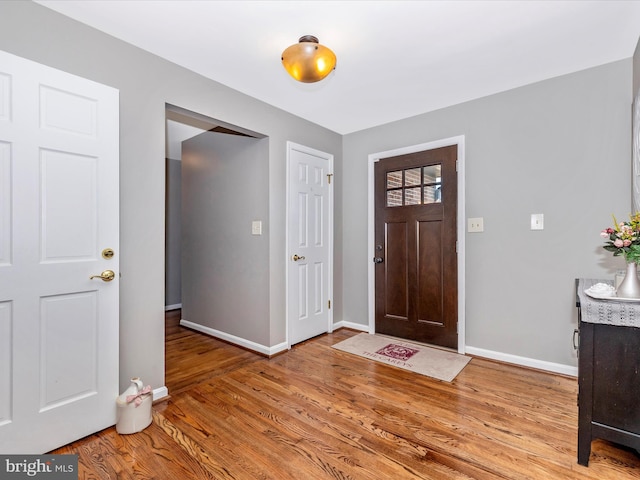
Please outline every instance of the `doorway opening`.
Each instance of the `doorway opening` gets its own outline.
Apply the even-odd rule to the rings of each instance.
[[[263,277],[268,274],[268,236],[261,231],[255,236],[251,229],[253,221],[260,222],[268,219],[268,139],[264,136],[167,103],[165,112],[165,313],[175,321],[179,316],[179,323],[212,336],[229,340],[225,335],[249,338],[248,332],[255,330],[254,325],[244,325],[253,313],[246,311],[248,305],[263,310],[268,303],[268,293],[253,290],[252,302],[240,301],[232,295],[241,296],[243,288],[255,279],[268,286]],[[225,309],[220,307],[220,298],[230,299]],[[165,372],[172,367],[166,358]],[[233,291],[228,296],[225,289]]]
[[[181,181],[182,142],[205,132],[212,132],[256,138],[262,138],[262,136],[238,127],[232,126],[206,116],[175,106],[166,104],[165,127],[165,214],[166,218],[165,229],[165,311],[180,310],[182,306],[181,277]]]

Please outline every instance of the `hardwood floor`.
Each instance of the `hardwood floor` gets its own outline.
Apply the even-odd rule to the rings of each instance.
[[[602,441],[594,441],[589,468],[576,464],[577,422],[577,380],[565,377],[474,358],[451,384],[383,365],[332,349],[331,345],[358,333],[343,329],[310,340],[271,360],[176,325],[178,318],[167,317],[167,385],[172,398],[154,406],[154,421],[145,431],[131,435],[118,435],[113,427],[52,452],[78,454],[80,479],[397,479],[555,479],[623,480],[640,478],[640,457],[633,451]]]

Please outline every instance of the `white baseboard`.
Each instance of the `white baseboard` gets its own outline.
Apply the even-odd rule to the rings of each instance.
[[[168,390],[166,386],[163,386],[152,390],[153,396],[152,400],[155,401],[161,399],[162,399],[168,396]]]
[[[578,376],[578,368],[574,366],[556,363],[494,351],[484,349],[471,346],[465,346],[466,353],[476,356],[555,373],[576,377]],[[270,347],[266,346],[198,324],[182,319],[180,325],[245,348],[269,356],[279,353],[288,349],[286,342]],[[369,326],[345,321],[341,321],[333,324],[334,331],[340,328],[348,328],[359,331],[368,332]],[[154,390],[154,400],[169,394],[165,386],[161,388]],[[158,390],[158,396],[155,395]]]
[[[241,346],[250,350],[269,356],[279,353],[288,349],[286,342],[274,346],[268,347],[237,336],[232,335],[198,324],[182,319],[180,321],[180,325],[223,340],[236,345]]]
[[[537,369],[576,377],[578,376],[578,368],[573,366],[544,361],[505,353],[487,350],[470,346],[465,346],[466,353],[480,357],[486,358]]]
[[[368,332],[369,329],[368,325],[359,324],[345,321],[339,321],[341,322],[334,323],[333,327],[334,331],[340,328],[348,328],[365,332]]]
[[[182,304],[180,302],[179,304],[167,305],[165,307],[165,311],[168,311],[180,309],[182,308]]]

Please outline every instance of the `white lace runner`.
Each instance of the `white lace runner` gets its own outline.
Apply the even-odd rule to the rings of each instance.
[[[613,284],[613,281],[590,279],[579,279],[578,286],[578,293],[581,309],[581,320],[584,322],[610,325],[617,326],[623,326],[640,328],[640,302],[628,302],[616,301],[614,296],[611,300],[603,300],[595,299],[587,295],[584,291],[597,283],[604,283]]]

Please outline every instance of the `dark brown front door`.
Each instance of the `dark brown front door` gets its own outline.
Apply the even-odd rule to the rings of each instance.
[[[458,314],[456,234],[457,192],[457,176],[456,172],[457,146],[453,145],[379,160],[375,165],[375,311],[376,332],[457,349],[457,320]]]

